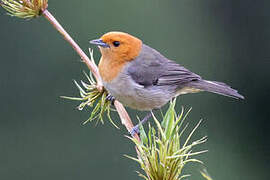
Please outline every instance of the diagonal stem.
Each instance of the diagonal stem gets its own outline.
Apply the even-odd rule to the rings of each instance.
[[[130,132],[131,132],[134,127],[134,126],[127,112],[124,107],[119,101],[115,101],[114,104],[115,107],[121,119],[122,124],[125,126],[129,133]],[[139,142],[140,140],[140,139],[137,133],[132,134],[133,138],[134,136]]]
[[[97,66],[93,63],[92,63],[88,57],[78,45],[72,38],[65,30],[60,24],[48,10],[44,10],[43,13],[44,16],[56,29],[64,38],[73,48],[79,55],[85,64],[86,64],[93,74],[97,81],[97,84],[100,91],[102,91],[102,83],[101,78],[99,74]]]
[[[92,62],[89,58],[82,50],[78,45],[54,17],[46,8],[43,12],[43,15],[56,29],[64,38],[73,48],[79,55],[85,64],[86,64],[93,74],[97,81],[97,87],[99,91],[102,91],[103,89],[102,81],[97,67],[95,63]],[[129,132],[133,129],[134,126],[127,112],[124,107],[120,102],[116,101],[115,100],[115,104],[114,104],[121,119],[122,124],[124,125]],[[134,134],[134,137],[138,140],[140,141],[138,134]]]

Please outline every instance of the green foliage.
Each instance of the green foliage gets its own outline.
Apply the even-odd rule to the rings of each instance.
[[[199,160],[192,157],[205,152],[208,150],[193,152],[192,149],[193,147],[203,143],[207,140],[206,136],[202,138],[192,142],[190,140],[195,131],[200,124],[201,120],[190,133],[186,139],[182,139],[183,134],[187,128],[188,124],[183,128],[183,123],[187,116],[189,112],[184,116],[184,112],[183,108],[180,115],[177,115],[175,111],[175,104],[176,100],[171,102],[171,103],[165,115],[161,124],[159,122],[153,114],[153,116],[157,130],[149,124],[148,132],[147,134],[141,125],[141,129],[140,134],[142,142],[139,142],[136,138],[128,137],[135,143],[138,153],[138,158],[127,156],[132,159],[139,163],[145,174],[139,173],[139,177],[140,176],[147,180],[176,180],[184,178],[188,176],[182,174],[182,170],[187,163],[192,162],[196,162],[203,163]]]
[[[28,18],[26,19],[37,17],[41,15],[43,11],[47,8],[48,4],[48,1],[46,0],[0,0],[0,6],[7,10],[9,15],[14,16],[21,18]]]
[[[89,118],[82,124],[85,124],[94,120],[97,119],[97,123],[99,122],[104,123],[104,114],[106,113],[109,120],[116,128],[118,128],[111,118],[110,116],[111,108],[111,102],[106,99],[106,98],[108,94],[106,90],[103,90],[101,93],[97,88],[97,84],[90,71],[89,76],[88,74],[84,72],[85,75],[88,81],[87,83],[83,81],[81,81],[81,87],[78,82],[74,80],[75,85],[76,85],[80,92],[80,97],[74,97],[60,96],[63,98],[71,100],[80,101],[81,101],[80,105],[76,108],[79,110],[83,110],[86,106],[94,107]],[[93,55],[93,51],[90,50],[90,57],[91,61],[94,61]]]

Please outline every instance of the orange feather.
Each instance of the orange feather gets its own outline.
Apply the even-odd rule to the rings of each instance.
[[[102,41],[110,46],[109,48],[100,47],[100,49],[102,56],[99,64],[99,68],[100,74],[104,82],[109,82],[116,78],[118,74],[126,63],[133,60],[134,59],[138,56],[141,50],[142,46],[142,41],[139,39],[126,33],[120,32],[109,32],[101,37]],[[121,44],[117,47],[116,47],[112,44],[116,41],[117,41]]]

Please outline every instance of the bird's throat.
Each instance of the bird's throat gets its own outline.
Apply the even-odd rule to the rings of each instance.
[[[116,78],[121,71],[124,66],[126,63],[127,62],[115,61],[111,60],[110,58],[106,59],[105,60],[103,56],[101,58],[98,66],[99,70],[101,76],[103,81],[105,82],[109,82]]]

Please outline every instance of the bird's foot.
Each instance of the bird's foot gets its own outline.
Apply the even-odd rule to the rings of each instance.
[[[135,134],[139,134],[138,135],[140,134],[140,129],[139,131],[140,125],[142,125],[148,121],[152,114],[152,112],[151,112],[149,113],[145,116],[141,122],[135,126],[134,126],[130,132],[130,133],[133,138]]]
[[[139,135],[140,133],[139,128],[139,124],[137,124],[137,125],[133,127],[131,131],[129,132],[132,137],[134,137],[135,134]]]
[[[108,94],[106,98],[106,100],[110,101],[112,106],[113,104],[114,106],[115,99],[116,101],[115,97],[110,94]]]

